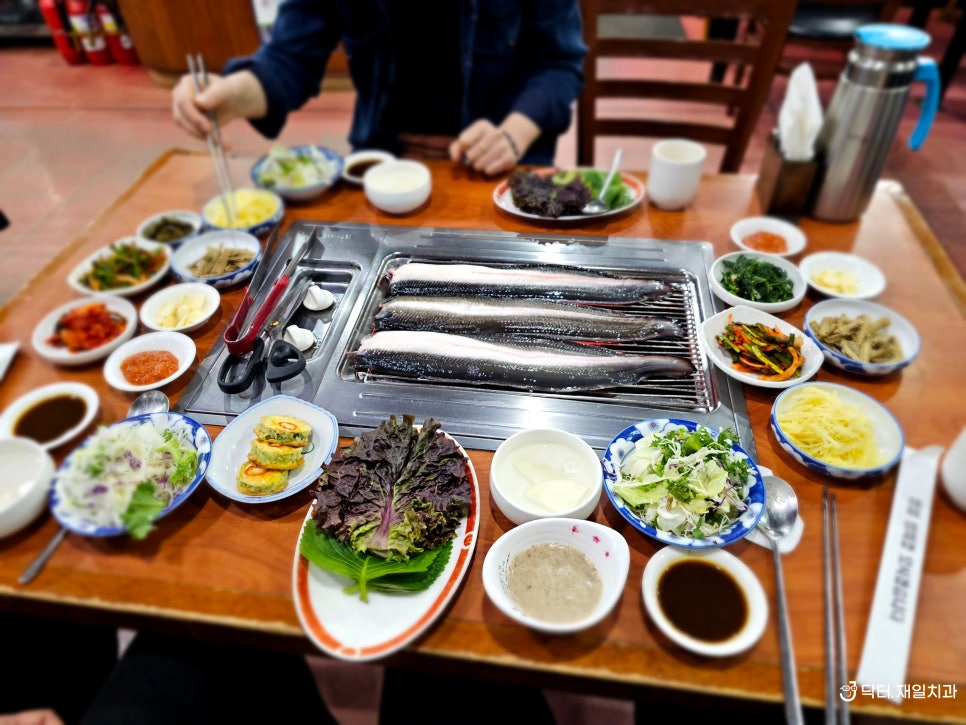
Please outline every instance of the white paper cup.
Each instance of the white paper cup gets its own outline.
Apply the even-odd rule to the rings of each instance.
[[[652,149],[647,188],[647,193],[650,203],[659,208],[666,210],[677,210],[684,209],[692,202],[697,191],[707,153],[705,147],[693,141],[682,139],[668,139],[656,143]]]

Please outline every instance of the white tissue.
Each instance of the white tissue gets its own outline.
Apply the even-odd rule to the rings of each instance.
[[[785,98],[779,113],[778,121],[779,145],[782,156],[789,161],[810,161],[814,156],[815,142],[823,123],[823,113],[813,70],[808,63],[802,63],[793,70],[790,76]]]
[[[304,306],[313,311],[319,311],[327,309],[333,305],[335,301],[334,295],[327,290],[316,285],[311,285],[307,291],[303,302]]]
[[[309,330],[293,325],[291,325],[286,328],[283,338],[288,342],[303,352],[313,346],[315,342],[314,334]]]

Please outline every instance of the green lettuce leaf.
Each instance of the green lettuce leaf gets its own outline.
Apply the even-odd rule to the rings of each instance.
[[[127,508],[119,517],[132,538],[140,540],[145,538],[155,527],[154,522],[165,507],[165,503],[155,498],[156,486],[152,483],[145,481],[137,485]]]

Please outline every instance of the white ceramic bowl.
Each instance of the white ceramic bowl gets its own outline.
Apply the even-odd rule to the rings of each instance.
[[[880,476],[894,467],[900,460],[904,446],[904,433],[896,418],[882,405],[871,397],[849,387],[831,383],[809,382],[784,391],[777,397],[772,407],[769,423],[772,431],[781,447],[797,462],[816,472],[834,478],[852,481]],[[794,442],[779,422],[796,394],[807,393],[813,386],[835,394],[839,401],[857,409],[871,420],[874,439],[873,445],[881,462],[869,467],[848,467],[826,462],[805,451]]]
[[[365,172],[373,166],[381,162],[394,160],[395,156],[389,152],[378,150],[361,150],[351,154],[346,157],[344,166],[342,172],[342,178],[347,182],[358,185],[362,185]]]
[[[251,234],[241,231],[219,231],[204,233],[185,242],[174,252],[171,262],[171,272],[179,282],[191,282],[208,284],[220,289],[235,286],[249,279],[262,258],[262,247],[258,239]],[[220,275],[205,277],[196,276],[190,269],[191,265],[204,257],[209,249],[216,249],[223,245],[228,248],[244,249],[254,253],[254,257],[245,265],[235,270]]]
[[[614,608],[621,599],[629,569],[629,548],[625,539],[616,531],[599,523],[563,518],[545,518],[524,523],[511,529],[498,538],[486,553],[482,574],[483,585],[489,599],[504,614],[519,623],[539,631],[552,634],[570,634],[589,628],[601,622]],[[514,557],[533,546],[542,544],[560,544],[572,547],[586,556],[594,566],[599,574],[602,589],[600,598],[590,613],[574,621],[551,621],[525,612],[510,595],[508,581]],[[554,577],[554,572],[547,572],[547,576]]]
[[[798,268],[792,263],[782,257],[758,252],[746,252],[742,251],[726,254],[718,258],[712,265],[709,276],[710,287],[714,294],[725,303],[732,306],[742,305],[773,314],[789,310],[797,306],[804,298],[807,288],[804,278]],[[792,282],[792,297],[788,300],[777,302],[760,302],[740,297],[726,290],[721,283],[725,268],[725,263],[732,263],[740,257],[751,257],[764,263],[773,265],[784,271]]]
[[[813,340],[797,328],[781,319],[765,312],[743,305],[739,305],[720,312],[704,321],[699,328],[699,341],[705,353],[712,363],[729,376],[744,383],[760,387],[776,389],[785,388],[801,383],[813,377],[821,367],[823,359],[822,352]],[[771,328],[777,328],[787,337],[794,335],[796,340],[801,340],[800,354],[804,359],[799,375],[783,380],[762,379],[757,373],[748,373],[735,369],[731,353],[717,342],[717,337],[723,334],[731,322],[745,324],[763,324]]]
[[[148,333],[134,338],[115,349],[105,362],[103,372],[105,380],[114,388],[128,392],[139,392],[159,388],[175,380],[186,372],[196,358],[196,346],[194,340],[183,333],[165,331]],[[177,359],[177,369],[162,379],[147,384],[133,384],[126,379],[122,371],[122,365],[130,356],[150,351],[164,351],[170,353]]]
[[[643,601],[649,616],[662,633],[678,645],[696,654],[711,657],[726,657],[745,651],[761,638],[768,620],[768,602],[761,584],[752,570],[735,556],[721,549],[685,550],[667,545],[651,556],[644,570],[642,581]],[[696,569],[692,573],[696,576],[705,576],[710,586],[704,591],[706,606],[702,607],[701,624],[719,634],[713,637],[700,637],[697,632],[686,631],[684,622],[675,623],[675,611],[668,611],[663,602],[679,589],[663,577],[672,566],[709,566],[712,570]],[[743,599],[746,614],[742,625],[734,624],[737,618],[726,618],[721,605],[726,599],[737,606],[728,614],[735,615],[739,610]],[[728,623],[736,625],[727,637],[720,633],[729,630]],[[721,591],[714,590],[715,583],[722,584]],[[682,576],[684,572],[674,572],[673,577]],[[722,576],[730,577],[731,585]]]
[[[197,282],[191,282],[173,285],[160,290],[147,299],[142,305],[139,314],[141,323],[147,328],[154,331],[189,332],[199,329],[209,320],[220,307],[221,296],[217,288],[209,284]]]
[[[490,491],[492,499],[500,511],[516,525],[536,519],[552,517],[587,519],[598,505],[602,491],[602,470],[599,458],[593,448],[578,436],[565,431],[548,428],[522,430],[502,442],[493,456],[490,472]]]
[[[124,342],[133,336],[137,327],[137,310],[126,298],[110,295],[96,295],[74,300],[58,307],[41,320],[34,329],[32,336],[32,345],[41,357],[55,364],[63,366],[74,366],[87,364],[105,357]],[[68,314],[85,306],[103,304],[110,315],[119,318],[125,327],[118,336],[95,348],[72,352],[66,347],[56,346],[47,341],[54,335],[59,322]]]
[[[882,272],[872,263],[858,255],[836,252],[819,252],[808,255],[800,261],[799,270],[805,281],[813,290],[825,296],[856,299],[869,299],[879,296],[886,288],[886,279]],[[816,281],[816,275],[829,272],[849,275],[857,284],[856,291],[848,293],[823,286]]]
[[[283,185],[275,184],[263,177],[270,159],[268,154],[257,160],[251,170],[251,177],[256,186],[276,192],[285,200],[295,202],[304,202],[318,197],[339,179],[343,170],[343,160],[341,155],[331,149],[315,145],[301,145],[288,148],[285,158],[291,161],[298,159],[298,163],[314,164],[319,172],[327,167],[330,172],[323,180],[312,184]],[[303,163],[300,159],[307,159]]]
[[[379,164],[368,169],[363,176],[363,187],[368,200],[379,209],[389,214],[406,214],[420,207],[430,196],[432,180],[428,167],[420,162],[411,160],[391,160]]]
[[[790,257],[800,253],[805,249],[807,242],[806,236],[799,227],[776,217],[759,216],[741,219],[731,227],[730,234],[732,241],[741,249],[748,252],[758,252],[780,257]],[[749,246],[745,241],[748,236],[760,232],[764,232],[780,236],[785,240],[786,250],[779,252],[769,252]]]
[[[101,248],[75,267],[68,276],[67,281],[71,288],[84,295],[107,294],[125,297],[136,295],[158,283],[168,273],[171,262],[171,250],[167,245],[141,240],[133,236],[129,236],[117,240],[110,245]],[[135,245],[138,249],[154,254],[160,253],[162,260],[151,274],[140,282],[123,286],[95,289],[82,279],[93,269],[95,261],[108,259],[112,256],[116,245]]]
[[[199,234],[203,225],[203,220],[198,213],[188,210],[172,210],[159,213],[149,217],[140,224],[136,231],[137,238],[143,242],[155,244],[159,243],[164,244],[174,250],[185,241]],[[167,221],[172,221],[189,226],[190,230],[180,236],[161,239],[156,239],[160,226]]]
[[[906,367],[918,356],[921,343],[917,330],[908,320],[889,308],[869,301],[837,298],[820,301],[812,306],[806,314],[804,332],[813,340],[822,353],[826,361],[834,367],[853,374],[868,376],[878,376],[890,374]],[[821,340],[812,325],[818,324],[825,318],[837,318],[841,315],[854,321],[864,314],[874,322],[882,318],[889,318],[889,324],[880,330],[882,334],[894,336],[903,354],[901,359],[893,362],[883,363],[861,362],[847,356],[837,348],[826,344]]]
[[[225,198],[220,194],[207,202],[201,209],[205,230],[234,230],[247,232],[257,238],[266,234],[283,219],[285,208],[282,197],[272,190],[260,189],[235,189],[233,198],[235,202],[234,207],[240,218],[233,224],[229,224],[225,212]]]
[[[49,453],[35,441],[25,438],[15,437],[0,440],[0,538],[4,538],[24,528],[36,519],[45,508],[54,470],[54,463]]]
[[[52,415],[57,415],[57,420],[43,427],[43,435],[37,437],[37,442],[46,450],[51,450],[72,440],[91,425],[99,409],[99,396],[91,386],[77,382],[56,382],[35,389],[23,395],[7,407],[0,416],[0,437],[31,437],[20,429],[21,420],[27,413],[48,421]],[[50,406],[57,406],[53,412]]]

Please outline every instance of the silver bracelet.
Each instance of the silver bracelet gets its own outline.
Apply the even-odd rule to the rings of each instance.
[[[501,129],[501,132],[504,137],[509,145],[514,156],[515,160],[519,160],[521,156],[520,150],[512,136],[505,130]]]

